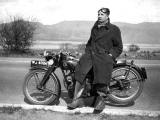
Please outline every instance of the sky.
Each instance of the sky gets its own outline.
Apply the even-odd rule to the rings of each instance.
[[[31,18],[38,22],[40,22],[45,25],[50,25],[55,24],[62,21],[80,20],[83,21],[93,21],[97,20],[97,12],[100,8],[105,7],[109,8],[111,12],[110,16],[111,22],[124,22],[131,23],[152,22],[160,22],[160,0],[0,0],[0,22],[8,21],[13,16],[24,17],[22,18],[29,19]]]

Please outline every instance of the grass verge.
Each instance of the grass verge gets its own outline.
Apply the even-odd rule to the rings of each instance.
[[[66,112],[60,112],[54,111],[47,109],[49,110],[41,109],[24,109],[21,107],[0,107],[0,119],[3,120],[160,120],[160,116],[154,116],[142,115],[144,116],[131,114],[127,115],[115,115],[104,113],[103,112],[98,114],[89,113],[71,112],[70,113]]]

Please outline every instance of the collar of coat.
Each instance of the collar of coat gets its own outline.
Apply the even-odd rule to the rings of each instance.
[[[107,30],[110,28],[110,22],[109,21],[105,24],[100,26],[104,26]],[[96,21],[93,27],[94,28],[98,29],[99,27],[99,23],[100,22]]]

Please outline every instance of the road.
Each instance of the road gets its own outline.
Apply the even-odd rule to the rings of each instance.
[[[0,58],[0,103],[22,104],[27,104],[27,103],[24,98],[22,91],[22,86],[24,79],[25,74],[28,72],[30,66],[30,62],[29,61],[33,58]],[[118,105],[106,104],[106,108],[127,109],[147,110],[160,110],[160,78],[160,61],[136,61],[136,63],[142,66],[145,66],[147,71],[148,79],[146,80],[143,92],[141,95],[133,104],[129,105]],[[66,106],[66,99],[67,101],[65,94],[62,94],[62,97],[59,104],[60,105]],[[59,70],[57,70],[58,76],[62,81],[63,77],[59,75]],[[65,89],[62,85],[62,90],[66,90]]]

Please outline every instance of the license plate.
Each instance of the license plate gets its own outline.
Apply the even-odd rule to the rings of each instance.
[[[45,61],[33,60],[31,62],[31,67],[36,66],[47,66],[47,62]]]

